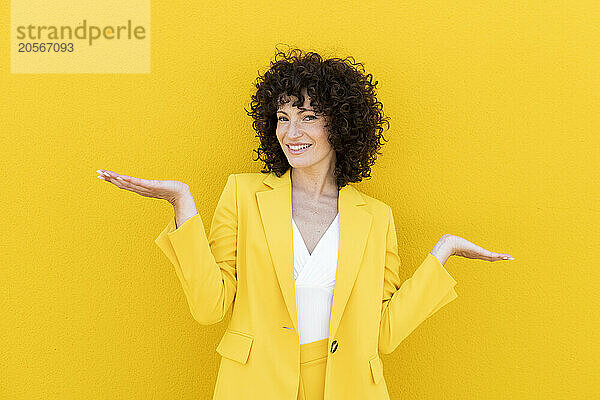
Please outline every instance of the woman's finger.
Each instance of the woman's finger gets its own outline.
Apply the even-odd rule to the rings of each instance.
[[[138,187],[142,187],[148,189],[155,189],[155,181],[151,180],[133,177],[124,175],[120,175],[121,178],[125,181],[129,183]]]
[[[99,178],[107,181],[122,189],[132,191],[144,196],[169,200],[175,196],[181,191],[189,189],[187,185],[178,181],[170,180],[155,180],[138,178],[126,175],[119,174],[113,171],[100,169],[96,171],[99,173]]]
[[[121,180],[119,180],[114,177],[110,175],[109,176],[105,176],[104,179],[109,182],[113,184],[118,187],[121,187]]]
[[[98,170],[95,172],[97,172],[103,175],[104,177],[115,180],[116,181],[112,183],[118,182],[122,182],[127,181],[131,179],[131,177],[124,175],[119,174],[113,171],[105,170]]]
[[[151,193],[151,192],[147,187],[134,184],[128,179],[117,177],[116,179],[120,184],[126,188],[130,188],[138,192],[146,194]]]
[[[120,188],[123,188],[124,185],[123,180],[119,179],[118,179],[111,174],[111,175],[105,177],[104,179],[111,183]]]
[[[498,256],[500,259],[507,260],[514,260],[514,258],[509,254],[503,253],[499,253]]]
[[[110,178],[113,183],[120,188],[131,191],[137,192],[141,194],[146,194],[150,193],[146,188],[131,184],[131,183],[124,179],[119,176],[120,177],[114,178]]]
[[[514,258],[509,254],[503,253],[499,253],[487,251],[487,255],[488,261],[508,260],[514,260]]]
[[[510,254],[493,252],[485,249],[461,237],[456,236],[452,239],[455,247],[455,255],[461,256],[467,258],[476,259],[480,259],[488,261],[509,260],[515,260]]]
[[[117,174],[111,171],[107,170],[97,170],[105,176],[111,178],[116,178]]]
[[[139,187],[143,187],[150,190],[156,189],[156,181],[139,178],[134,177],[116,173],[116,172],[104,170],[109,177],[122,181],[131,183]]]

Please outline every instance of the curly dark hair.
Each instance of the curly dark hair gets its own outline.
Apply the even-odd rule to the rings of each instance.
[[[266,164],[261,173],[273,172],[279,177],[291,167],[276,136],[277,119],[276,115],[279,105],[283,103],[288,96],[294,96],[298,100],[291,105],[297,107],[304,105],[303,89],[311,99],[310,103],[317,113],[328,117],[328,139],[337,156],[334,174],[339,190],[349,182],[359,182],[364,178],[370,178],[370,170],[383,143],[379,140],[387,141],[383,135],[383,123],[389,128],[388,117],[384,117],[382,103],[377,100],[375,92],[378,81],[372,82],[373,78],[371,74],[364,75],[363,63],[356,63],[353,57],[324,59],[317,53],[310,51],[304,53],[299,49],[291,49],[288,54],[276,48],[276,54],[268,70],[255,81],[256,93],[251,96],[250,111],[244,109],[253,119],[252,125],[260,142],[255,161],[260,160]]]

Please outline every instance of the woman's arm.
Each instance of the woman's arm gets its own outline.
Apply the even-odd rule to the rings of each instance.
[[[379,339],[379,352],[386,354],[393,352],[402,341],[418,326],[426,319],[442,307],[457,297],[456,293],[453,288],[457,283],[444,267],[438,258],[430,252],[425,259],[410,278],[401,283],[400,278],[400,269],[401,263],[398,254],[398,247],[393,214],[390,207],[386,249],[384,280],[384,287],[382,299],[382,309]],[[442,257],[448,250],[440,244],[434,252]]]
[[[134,192],[142,196],[166,200],[174,207],[175,215],[154,242],[158,245],[174,266],[182,285],[193,317],[202,324],[213,324],[221,321],[233,301],[237,286],[236,272],[237,238],[237,184],[235,174],[229,175],[227,182],[218,202],[212,221],[211,230],[207,238],[202,220],[197,212],[194,200],[188,185],[174,180],[155,180],[132,177],[107,170],[97,170],[100,178],[122,189]]]
[[[194,199],[189,189],[182,193],[173,202],[175,222],[175,228],[179,227],[189,219],[198,213],[196,208]]]
[[[236,177],[233,173],[228,179],[217,205],[212,220],[210,232],[207,239],[203,222],[196,210],[193,199],[183,196],[174,203],[175,216],[154,241],[158,245],[174,266],[183,288],[191,312],[195,320],[204,325],[214,324],[220,322],[233,302],[237,287],[236,271],[237,241],[237,218]]]

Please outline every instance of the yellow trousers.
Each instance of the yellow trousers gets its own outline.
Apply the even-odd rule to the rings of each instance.
[[[324,396],[325,375],[328,351],[328,338],[300,345],[300,383],[298,396],[298,400],[323,400]]]

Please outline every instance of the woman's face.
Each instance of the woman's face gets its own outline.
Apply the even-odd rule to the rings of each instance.
[[[335,154],[328,140],[328,131],[325,125],[327,121],[325,115],[317,115],[310,105],[310,99],[304,89],[305,104],[299,108],[291,106],[297,98],[292,96],[287,98],[288,102],[281,105],[277,112],[277,122],[276,135],[290,165],[294,168],[303,168],[324,165],[327,170],[333,169],[335,162]]]

